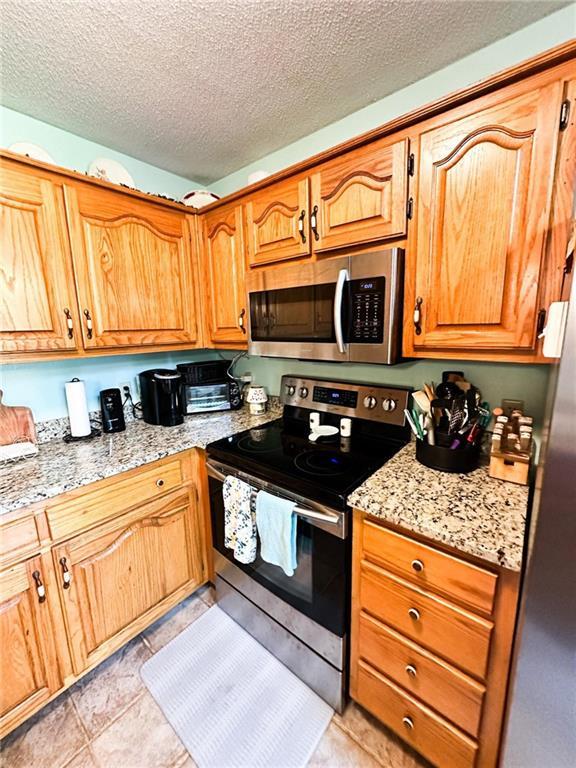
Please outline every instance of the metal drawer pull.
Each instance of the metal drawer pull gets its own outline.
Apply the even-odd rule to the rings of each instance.
[[[93,333],[93,326],[92,319],[90,313],[88,309],[84,309],[83,313],[86,319],[87,337],[88,339],[92,339]]]
[[[317,216],[318,212],[318,207],[319,206],[315,205],[311,213],[310,218],[310,226],[312,231],[314,235],[315,240],[318,241],[320,237],[318,230]]]
[[[412,561],[411,566],[415,572],[419,573],[423,571],[424,569],[424,565],[422,561],[418,559],[416,559]]]
[[[402,721],[404,725],[408,730],[412,730],[414,728],[414,724],[413,720],[409,717],[405,716]]]
[[[46,599],[46,591],[44,586],[42,582],[40,572],[37,570],[32,573],[33,580],[34,579],[39,600],[40,603],[43,603]]]
[[[414,621],[418,621],[420,618],[420,613],[418,609],[414,608],[410,608],[408,612],[408,614]]]
[[[306,243],[306,235],[304,231],[304,222],[306,215],[306,211],[302,210],[298,220],[298,230],[301,237],[302,243]]]
[[[414,678],[417,676],[417,671],[416,667],[410,664],[408,664],[405,668],[406,673],[410,676]]]
[[[66,317],[67,333],[69,339],[73,339],[73,321],[70,310],[69,308],[64,308],[63,311]]]
[[[246,329],[244,319],[246,312],[245,308],[243,308],[240,313],[238,320],[238,325],[242,332],[242,333],[246,334]]]
[[[157,487],[163,487],[165,482],[164,480],[160,478],[156,482]]]
[[[66,557],[61,557],[59,562],[62,567],[63,588],[67,590],[70,586],[71,580],[71,575],[67,566],[67,561]]]
[[[422,297],[417,297],[413,316],[413,320],[415,328],[415,335],[421,335],[422,331],[421,325],[422,319],[422,315],[421,306],[423,302]]]

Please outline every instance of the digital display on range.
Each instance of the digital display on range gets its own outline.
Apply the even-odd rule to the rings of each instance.
[[[313,392],[313,401],[321,403],[328,403],[339,406],[349,408],[357,408],[358,393],[356,391],[344,390],[319,386],[315,386]]]

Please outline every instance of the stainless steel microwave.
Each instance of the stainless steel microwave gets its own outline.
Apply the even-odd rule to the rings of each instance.
[[[248,276],[247,288],[249,296],[249,353],[256,355],[330,361],[393,364],[399,360],[402,317],[401,303],[403,279],[404,253],[401,248],[376,250],[348,256],[266,270],[256,270]]]

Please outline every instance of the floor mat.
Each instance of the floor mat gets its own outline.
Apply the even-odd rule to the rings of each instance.
[[[310,689],[225,613],[215,605],[144,664],[141,670],[143,680],[199,768],[300,768],[306,765],[334,714],[329,705]]]

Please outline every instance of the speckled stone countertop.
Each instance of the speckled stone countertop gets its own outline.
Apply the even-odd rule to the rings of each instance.
[[[415,459],[415,443],[410,443],[348,497],[349,504],[373,516],[492,563],[517,571],[521,567],[529,491],[528,487],[491,478],[485,466],[465,475],[444,473],[424,467]]]
[[[0,465],[0,515],[58,495],[82,486],[120,473],[176,453],[193,448],[205,448],[208,443],[279,417],[282,411],[275,402],[268,412],[260,416],[251,416],[247,409],[186,417],[182,425],[171,427],[152,426],[142,421],[129,421],[124,432],[97,437],[90,441],[65,444],[60,438],[39,445],[39,453],[34,457]]]

